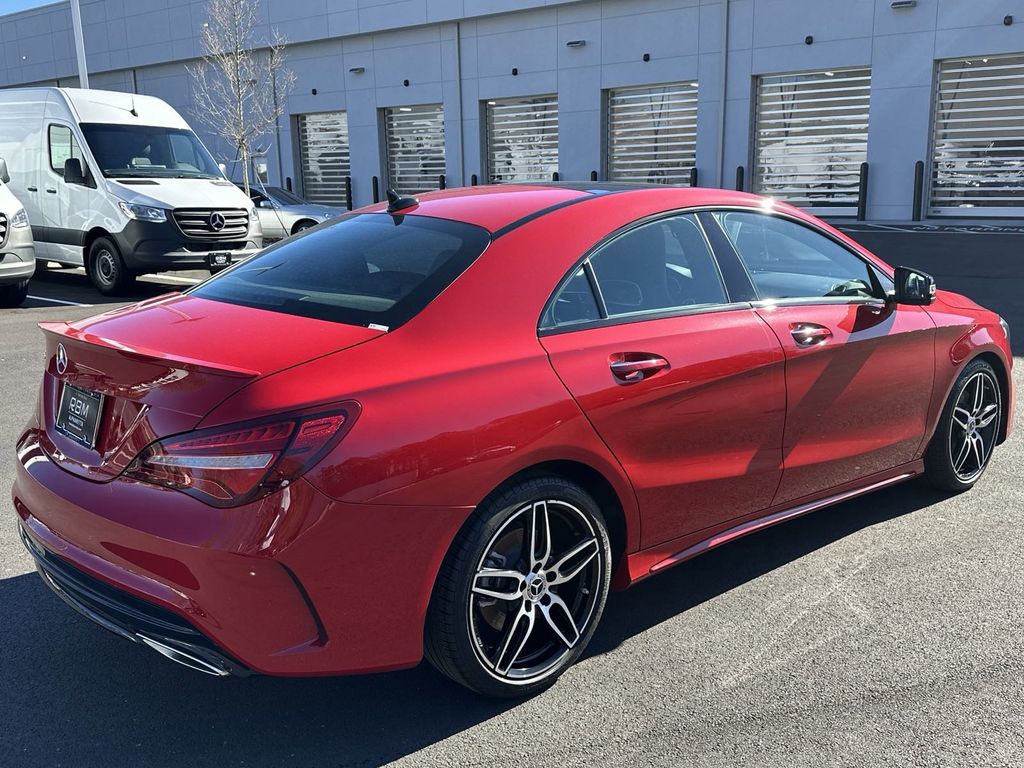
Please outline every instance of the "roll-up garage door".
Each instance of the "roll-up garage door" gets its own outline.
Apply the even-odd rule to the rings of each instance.
[[[868,124],[871,69],[850,69],[763,76],[757,82],[753,187],[755,191],[804,207],[841,215],[855,213],[858,197],[860,164],[867,159]]]
[[[301,180],[303,196],[312,203],[341,207],[346,204],[345,177],[350,175],[350,161],[347,116],[346,112],[323,112],[296,116],[297,126]]]
[[[607,177],[612,180],[627,180],[652,183],[689,184],[690,169],[694,166],[696,156],[697,82],[690,82],[609,90],[607,102]]]
[[[988,215],[1020,215],[1024,202],[1024,55],[946,60],[939,63],[937,74],[933,142],[930,209],[937,214]]]
[[[438,104],[388,108],[384,110],[389,185],[400,194],[413,194],[439,188],[439,176],[446,172],[443,108]]]
[[[551,181],[553,173],[558,170],[558,107],[556,94],[486,101],[486,121],[488,177],[491,183],[518,181]]]

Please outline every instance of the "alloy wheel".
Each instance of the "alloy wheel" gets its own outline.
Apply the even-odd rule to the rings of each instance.
[[[528,503],[515,510],[489,541],[472,577],[468,608],[470,632],[477,657],[488,673],[505,683],[524,685],[536,682],[557,671],[585,635],[601,593],[603,563],[601,542],[593,525],[582,511],[566,501],[550,499]]]
[[[986,467],[997,438],[1001,405],[998,384],[987,370],[979,370],[969,378],[959,393],[952,412],[948,443],[949,457],[954,473],[961,482],[970,483],[976,480]]]

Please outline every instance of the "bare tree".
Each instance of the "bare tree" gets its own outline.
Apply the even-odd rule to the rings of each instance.
[[[294,85],[295,75],[284,67],[286,40],[274,30],[265,41],[258,41],[256,35],[259,24],[259,0],[209,0],[207,7],[208,21],[202,26],[201,39],[205,53],[198,63],[187,67],[192,79],[196,118],[219,136],[234,146],[241,161],[244,189],[249,195],[249,165],[253,150],[261,139],[274,131],[284,110],[283,101]]]

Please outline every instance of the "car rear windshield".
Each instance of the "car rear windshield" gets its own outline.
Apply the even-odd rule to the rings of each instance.
[[[419,216],[394,216],[378,213],[350,215],[313,229],[300,236],[285,241],[191,290],[190,295],[245,306],[356,325],[373,325],[393,329],[417,314],[474,262],[491,241],[487,230],[464,223]]]

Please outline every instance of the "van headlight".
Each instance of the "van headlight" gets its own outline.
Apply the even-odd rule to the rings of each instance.
[[[22,208],[13,214],[10,220],[10,226],[13,228],[21,228],[28,227],[30,223],[25,209]]]
[[[249,221],[257,221],[258,217],[257,209],[255,207],[249,209],[248,214]]]
[[[128,218],[136,220],[160,223],[167,221],[166,211],[161,208],[123,202],[119,202],[119,206],[121,210]]]

